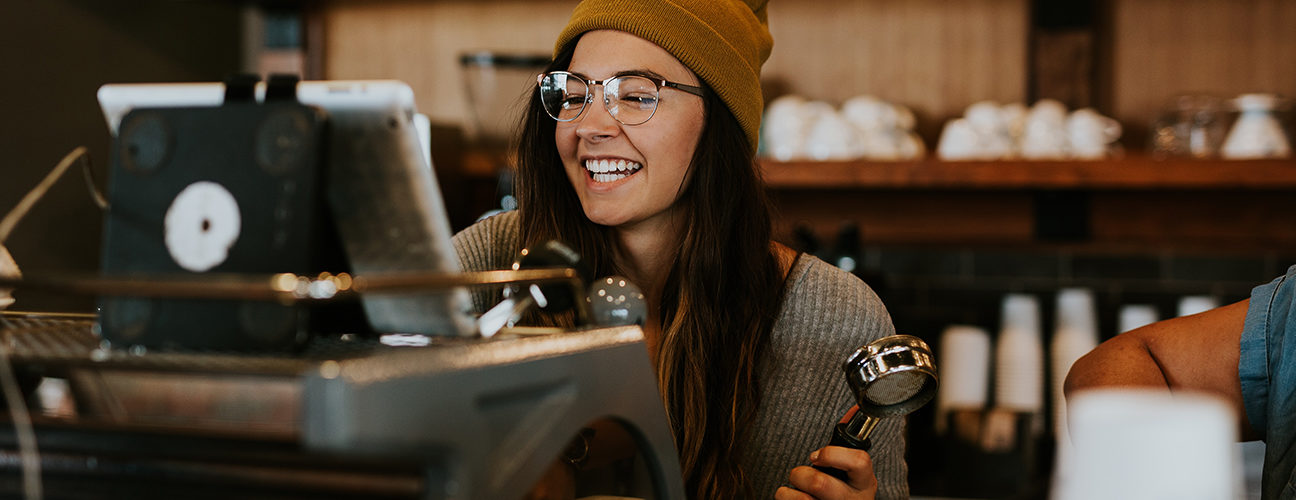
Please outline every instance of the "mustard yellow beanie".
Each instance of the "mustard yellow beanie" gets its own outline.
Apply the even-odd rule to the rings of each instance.
[[[650,41],[668,51],[710,86],[733,113],[744,130],[754,152],[758,141],[763,102],[759,78],[761,66],[770,54],[773,42],[768,30],[766,8],[767,0],[584,0],[576,7],[568,24],[559,36],[555,46],[555,55],[588,31],[608,29],[626,32]]]

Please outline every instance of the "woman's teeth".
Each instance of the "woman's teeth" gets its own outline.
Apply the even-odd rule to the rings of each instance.
[[[595,182],[604,183],[613,182],[629,176],[641,169],[642,165],[638,163],[621,160],[587,160],[584,165],[591,177]]]

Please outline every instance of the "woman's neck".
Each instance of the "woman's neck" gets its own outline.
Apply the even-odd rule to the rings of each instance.
[[[661,322],[661,305],[666,281],[677,256],[683,223],[681,215],[671,218],[662,217],[628,226],[621,226],[616,229],[617,246],[616,257],[623,273],[644,292],[647,305],[648,315],[644,329],[645,340],[650,355],[655,365],[663,326]]]

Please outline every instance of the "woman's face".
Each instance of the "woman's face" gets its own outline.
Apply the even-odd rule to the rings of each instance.
[[[638,125],[623,125],[612,117],[603,106],[603,86],[592,86],[593,99],[577,120],[557,123],[555,140],[566,173],[589,220],[601,225],[627,227],[646,222],[667,222],[675,212],[675,202],[688,179],[689,165],[703,128],[704,108],[700,97],[673,88],[661,88],[657,111],[648,121]],[[671,54],[651,42],[624,32],[601,30],[586,33],[578,42],[568,71],[590,80],[601,81],[620,75],[636,74],[655,79],[700,86],[700,80]]]

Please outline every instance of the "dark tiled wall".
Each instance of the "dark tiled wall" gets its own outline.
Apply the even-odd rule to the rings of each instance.
[[[1283,273],[1288,265],[1296,263],[1296,256],[1273,253],[1254,255],[1216,255],[1165,253],[1127,254],[1090,253],[1067,250],[1013,250],[966,248],[944,249],[921,248],[865,247],[857,273],[873,286],[888,306],[898,331],[934,340],[946,325],[958,323],[980,326],[992,332],[998,329],[999,305],[1005,293],[1035,294],[1040,300],[1042,327],[1047,340],[1057,290],[1067,287],[1085,287],[1094,293],[1101,338],[1115,336],[1117,311],[1125,304],[1153,304],[1163,318],[1174,316],[1179,298],[1188,295],[1210,295],[1223,304],[1247,298],[1251,289]]]

